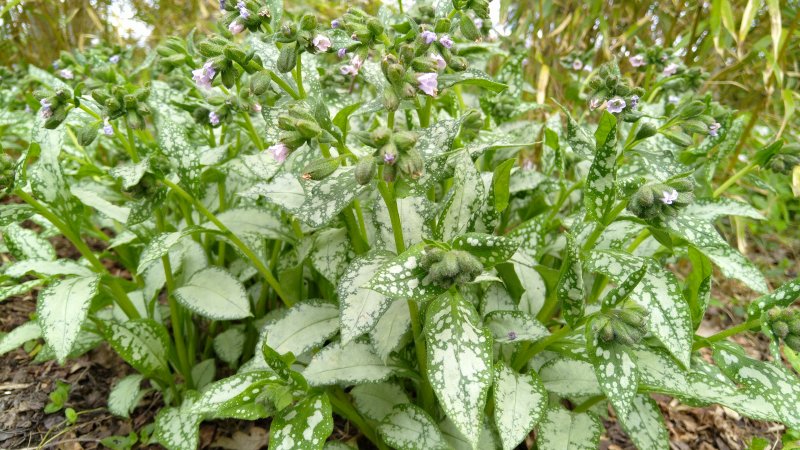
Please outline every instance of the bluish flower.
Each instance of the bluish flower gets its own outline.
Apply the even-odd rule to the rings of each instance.
[[[708,126],[708,131],[709,135],[714,137],[718,136],[718,133],[721,128],[721,124],[717,122],[715,122]]]
[[[74,79],[74,73],[69,69],[62,69],[59,73],[60,76],[65,79],[70,80]]]
[[[206,89],[211,89],[211,84],[216,73],[211,62],[206,62],[202,68],[196,69],[192,71],[193,75],[193,79],[197,85],[197,86]]]
[[[363,64],[363,60],[357,54],[352,57],[349,65],[342,66],[340,70],[343,75],[349,75],[356,76],[360,69]]]
[[[630,98],[630,105],[631,109],[635,109],[637,106],[640,100],[640,97],[637,95],[632,95]]]
[[[229,27],[228,27],[230,32],[235,35],[240,33],[244,31],[245,27],[243,23],[237,19],[230,23]]]
[[[267,149],[271,154],[276,161],[281,163],[285,161],[288,156],[290,152],[289,147],[285,144],[280,142],[271,146]]]
[[[452,48],[453,44],[454,44],[453,40],[447,35],[443,35],[440,39],[439,37],[439,43],[443,46],[448,49]]]
[[[438,74],[434,72],[435,73],[425,73],[417,75],[418,87],[427,95],[432,96],[436,96],[438,92]]]
[[[330,24],[332,29],[333,28],[336,29],[340,27],[341,24],[339,20],[337,19],[333,19]]]
[[[660,200],[665,204],[671,205],[674,201],[678,199],[678,192],[674,189],[672,189],[671,192],[665,191],[663,192],[663,196]]]
[[[53,115],[52,106],[49,100],[47,99],[43,99],[39,101],[42,108],[40,110],[41,117],[46,119],[51,117]]]
[[[615,97],[607,102],[606,107],[607,111],[611,113],[618,113],[622,112],[625,108],[626,104],[625,100],[619,97]]]
[[[237,3],[237,8],[239,11],[240,17],[245,20],[249,19],[250,15],[250,13],[246,5],[243,0],[242,2],[241,0]]]
[[[219,125],[220,121],[220,117],[219,116],[216,112],[212,111],[209,114],[209,120],[210,124],[214,126]]]
[[[323,35],[318,35],[313,38],[312,43],[318,52],[326,52],[330,48],[332,44],[329,38]]]
[[[434,42],[437,38],[436,33],[426,30],[421,33],[421,36],[425,44],[430,44]]]
[[[646,65],[646,61],[644,55],[638,54],[640,55],[631,56],[629,59],[630,64],[634,67],[637,68]]]
[[[337,56],[340,58],[344,58],[347,52],[346,48],[340,48],[337,52]]]
[[[665,76],[670,77],[676,73],[678,69],[678,65],[674,63],[669,63],[663,70],[664,77]]]
[[[447,64],[443,57],[436,53],[431,53],[430,56],[436,63],[439,70],[444,70],[447,66]]]
[[[118,54],[114,54],[116,55],[112,55],[109,59],[110,62],[114,64],[118,64],[120,62],[121,56]]]
[[[583,67],[583,62],[577,59],[572,62],[572,69],[575,71],[580,71]]]
[[[114,132],[113,126],[112,126],[108,117],[106,117],[105,119],[104,117],[103,133],[108,136],[113,136]]]
[[[383,159],[385,164],[392,165],[396,162],[396,155],[392,153],[385,153]]]

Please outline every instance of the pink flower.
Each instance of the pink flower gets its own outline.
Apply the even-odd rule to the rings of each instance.
[[[339,20],[337,19],[335,19],[330,22],[331,28],[335,29],[339,28],[341,24]]]
[[[721,124],[717,122],[714,122],[714,123],[708,126],[708,131],[709,135],[714,137],[718,136],[718,132],[721,128]]]
[[[417,75],[418,85],[419,89],[423,91],[427,95],[432,96],[436,96],[438,92],[438,73],[424,73]]]
[[[444,70],[447,66],[447,64],[445,60],[440,55],[435,53],[430,53],[430,58],[434,60],[436,63],[439,70]]]
[[[337,52],[337,56],[340,58],[344,58],[346,54],[346,48],[340,48]]]
[[[108,136],[112,136],[114,133],[113,126],[112,126],[108,117],[104,117],[103,133]]]
[[[483,20],[480,18],[475,18],[473,22],[476,27],[477,28],[479,29],[483,27]]]
[[[340,70],[343,75],[350,75],[355,76],[358,74],[359,70],[363,64],[363,60],[357,54],[352,57],[349,65],[342,66]]]
[[[448,49],[452,48],[453,44],[454,44],[453,40],[447,35],[443,35],[440,39],[439,37],[439,43],[443,46]]]
[[[594,110],[600,107],[601,105],[601,100],[598,98],[592,98],[589,103],[589,108],[592,110]]]
[[[671,192],[664,191],[663,194],[663,198],[662,196],[661,201],[665,204],[671,205],[674,201],[678,199],[679,194],[678,193],[675,189],[672,189]]]
[[[638,54],[640,55],[636,55],[629,58],[629,61],[632,66],[637,68],[646,65],[646,63],[644,55]]]
[[[53,115],[52,106],[49,100],[45,99],[41,99],[39,104],[43,107],[40,110],[41,117],[45,119],[49,118]]]
[[[430,44],[434,42],[437,38],[437,37],[435,33],[431,31],[426,30],[421,33],[421,36],[425,44]]]
[[[196,69],[192,71],[193,79],[197,85],[197,86],[206,89],[211,89],[211,84],[216,73],[211,62],[206,62],[202,68]]]
[[[244,2],[240,0],[237,4],[237,9],[239,10],[240,16],[242,19],[246,20],[250,17],[250,13],[247,8],[247,7]]]
[[[312,42],[317,51],[322,52],[326,52],[330,48],[332,44],[329,38],[323,35],[318,35],[313,38]]]
[[[244,31],[245,26],[242,22],[238,20],[234,20],[228,27],[230,32],[235,35],[239,34],[243,31]]]
[[[579,71],[583,68],[583,64],[582,61],[575,59],[572,63],[572,69],[575,71]]]
[[[74,79],[74,75],[72,71],[69,69],[62,69],[59,73],[60,76],[65,79],[70,80]]]
[[[219,125],[220,121],[220,117],[219,116],[216,112],[212,111],[209,114],[209,120],[210,124],[214,126]]]
[[[677,72],[678,66],[678,65],[674,63],[670,63],[664,68],[663,73],[664,75],[668,77],[673,75]]]
[[[267,149],[271,154],[276,161],[282,163],[285,161],[290,152],[289,147],[285,144],[280,142],[271,146]]]
[[[606,107],[607,111],[611,113],[618,113],[622,112],[625,108],[626,104],[625,100],[619,97],[615,97],[607,102]]]
[[[389,165],[393,165],[396,161],[396,155],[392,153],[386,153],[383,158],[384,162]]]
[[[260,104],[256,103],[252,105],[252,108],[254,112],[260,112],[262,111],[262,107]]]

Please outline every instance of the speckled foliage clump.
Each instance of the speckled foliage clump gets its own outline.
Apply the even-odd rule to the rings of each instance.
[[[514,449],[535,430],[537,449],[596,449],[609,403],[630,439],[641,449],[668,449],[667,432],[651,393],[667,394],[692,405],[717,403],[748,417],[800,427],[800,380],[782,365],[754,360],[725,337],[758,328],[771,338],[776,362],[782,352],[800,351],[800,318],[789,307],[800,295],[798,279],[771,291],[762,273],[719,234],[714,224],[730,216],[763,219],[755,207],[724,194],[744,173],[715,184],[715,172],[727,162],[742,133],[743,119],[710,91],[700,91],[705,72],[684,65],[677,49],[635,49],[592,69],[589,55],[573,54],[563,62],[577,87],[570,100],[545,98],[536,88],[517,40],[489,18],[489,0],[419,1],[410,11],[388,4],[374,10],[347,9],[328,20],[300,5],[285,10],[279,0],[222,1],[217,33],[166,38],[144,61],[133,65],[126,52],[100,46],[62,56],[56,75],[31,66],[25,78],[37,89],[19,93],[36,111],[0,115],[28,144],[2,156],[2,188],[22,201],[1,206],[2,251],[9,254],[0,282],[3,298],[42,286],[32,320],[0,338],[0,354],[22,345],[40,361],[66,362],[106,341],[136,372],[116,382],[108,403],[110,412],[127,417],[150,391],[159,391],[164,405],[156,417],[152,439],[172,450],[197,448],[199,423],[205,420],[270,418],[270,449],[343,449],[359,443],[382,449]],[[705,338],[695,334],[711,299],[713,270],[763,295],[750,305],[746,323]],[[797,162],[797,146],[777,140],[759,148],[746,169],[784,173]],[[57,259],[48,237],[63,235],[80,252],[80,259]],[[346,442],[333,441],[334,414],[359,431]],[[692,273],[680,276],[669,269],[682,260],[691,263]],[[100,251],[86,245],[86,236],[104,242]],[[701,348],[710,348],[714,363],[699,357]]]

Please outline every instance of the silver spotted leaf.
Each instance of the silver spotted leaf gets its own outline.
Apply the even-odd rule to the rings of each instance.
[[[626,346],[616,342],[604,342],[593,336],[587,339],[587,353],[593,365],[595,374],[603,392],[612,405],[619,416],[629,416],[631,409],[631,403],[637,394],[639,375],[635,360]]]
[[[396,405],[378,427],[378,431],[386,443],[398,450],[451,450],[437,426],[426,412],[417,406],[410,403]]]
[[[198,448],[199,442],[199,425],[202,420],[202,417],[184,412],[179,407],[164,407],[157,415],[155,421],[155,430],[154,434],[159,443],[160,443],[169,450],[185,450]]]
[[[270,322],[263,328],[258,348],[262,347],[265,343],[279,354],[293,353],[295,355],[299,355],[321,345],[339,331],[339,310],[337,305],[316,300],[307,300],[294,305],[283,315],[277,319]]]
[[[100,280],[98,276],[69,277],[58,281],[46,287],[38,296],[37,305],[38,322],[42,330],[42,336],[53,350],[58,361],[63,364],[72,351],[87,315],[92,300],[98,292]]]
[[[489,268],[506,261],[513,256],[517,249],[518,245],[516,241],[508,237],[479,233],[467,233],[454,239],[451,244],[454,249],[463,250],[468,252],[479,259],[485,268]]]
[[[660,409],[654,400],[646,394],[639,394],[632,399],[628,413],[623,416],[617,414],[617,418],[625,431],[636,446],[641,449],[664,450],[669,450],[669,433],[665,425]]]
[[[596,144],[594,158],[586,179],[584,191],[584,203],[588,218],[597,221],[602,221],[613,205],[616,198],[616,173],[617,169],[616,162],[617,158],[616,135],[616,119],[611,113],[604,112],[595,134]]]
[[[421,243],[408,249],[400,255],[392,259],[377,271],[371,280],[367,283],[366,287],[392,298],[402,298],[413,299],[417,301],[423,301],[437,296],[444,292],[443,288],[434,284],[424,282],[427,272],[419,264],[426,251],[425,244]]]
[[[139,372],[148,377],[156,378],[164,381],[170,379],[168,356],[170,345],[169,335],[164,326],[150,319],[136,319],[123,322],[110,322],[105,331],[105,336],[112,347],[123,359]]]
[[[520,311],[496,310],[488,313],[484,318],[484,324],[491,332],[495,343],[534,342],[550,335],[548,329],[531,314]]]
[[[576,243],[575,239],[571,234],[567,234],[567,241],[565,255],[563,260],[559,278],[556,289],[558,299],[562,306],[562,314],[567,323],[571,326],[575,325],[577,321],[583,318],[585,306],[582,266],[579,247]]]
[[[494,418],[502,443],[503,450],[513,450],[531,431],[542,417],[546,409],[548,398],[547,393],[538,375],[534,372],[520,374],[512,370],[504,364],[500,363],[495,366],[495,377],[493,386],[494,410]]]
[[[213,266],[197,271],[184,285],[177,288],[173,293],[176,299],[186,308],[201,316],[214,320],[231,320],[251,317],[250,302],[244,287],[239,281],[223,268]]]
[[[108,408],[111,413],[121,417],[128,418],[130,414],[141,399],[141,393],[140,384],[144,377],[140,374],[132,374],[118,381],[114,386],[109,394],[108,401]]]
[[[546,416],[539,425],[536,442],[538,450],[596,450],[599,445],[600,436],[604,428],[599,419],[590,413],[574,413],[560,407],[554,407],[547,410]]]
[[[332,385],[337,384],[346,386],[383,381],[396,373],[400,367],[385,362],[377,355],[369,344],[356,342],[351,342],[345,345],[338,343],[331,344],[319,351],[312,359],[302,374],[312,386]]]
[[[333,430],[332,405],[326,393],[307,396],[276,414],[270,426],[269,450],[321,450]]]
[[[374,252],[354,259],[345,270],[338,283],[337,292],[339,300],[342,343],[345,344],[359,336],[372,330],[383,314],[390,306],[392,300],[380,293],[364,287],[382,265],[390,259],[391,254],[387,252]]]

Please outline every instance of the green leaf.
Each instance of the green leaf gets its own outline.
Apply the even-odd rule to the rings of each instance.
[[[340,308],[341,336],[343,345],[372,329],[392,303],[391,299],[377,292],[364,287],[382,265],[388,261],[391,255],[387,252],[376,252],[367,254],[356,259],[349,265],[340,279],[337,290]]]
[[[203,230],[199,227],[188,227],[176,232],[159,233],[147,245],[140,256],[137,272],[142,274],[146,270],[155,262],[160,260],[162,256],[167,255],[171,248],[175,245],[185,236]]]
[[[582,271],[582,267],[579,248],[571,234],[567,234],[567,241],[566,250],[556,290],[559,301],[562,305],[562,314],[567,323],[572,327],[583,317],[585,305],[584,295],[584,285]]]
[[[585,361],[560,357],[549,361],[539,369],[538,373],[547,391],[563,397],[575,397],[592,396],[600,394],[601,389],[593,368],[591,364]]]
[[[425,243],[420,243],[408,249],[400,255],[394,258],[375,273],[371,280],[367,283],[366,287],[393,298],[412,298],[418,301],[424,301],[439,295],[445,290],[436,284],[424,284],[423,279],[427,276],[427,272],[418,264],[425,253]]]
[[[443,409],[452,422],[474,447],[478,442],[482,426],[483,409],[486,402],[487,393],[492,381],[492,340],[488,331],[478,327],[479,320],[477,312],[458,292],[449,291],[430,304],[427,311],[424,333],[427,345],[427,363],[428,377],[432,387],[440,401]]]
[[[50,242],[31,229],[23,228],[16,224],[12,223],[6,227],[3,233],[3,239],[10,253],[18,260],[36,259],[52,261],[56,259],[56,254],[54,249]]]
[[[117,382],[109,394],[108,401],[108,408],[111,413],[121,417],[128,418],[130,413],[136,406],[141,398],[140,391],[140,384],[144,377],[140,374],[132,374]]]
[[[607,309],[612,308],[627,299],[633,291],[639,284],[647,272],[647,265],[643,264],[641,268],[634,272],[617,286],[610,290],[602,300],[602,308]]]
[[[546,327],[536,320],[535,316],[521,311],[511,311],[499,310],[489,312],[484,319],[484,324],[492,332],[494,343],[536,342],[550,334]]]
[[[500,362],[495,368],[495,378],[493,388],[493,393],[495,409],[494,414],[495,423],[502,441],[504,450],[512,450],[517,447],[537,424],[544,414],[548,397],[542,382],[534,372],[520,375]]]
[[[681,214],[686,217],[693,217],[697,219],[704,219],[707,221],[712,221],[720,217],[733,216],[738,216],[751,218],[757,220],[764,220],[764,216],[757,210],[749,204],[730,198],[723,197],[715,199],[698,199],[684,208]]]
[[[5,227],[13,223],[17,223],[27,219],[35,213],[35,210],[27,204],[4,204],[2,209],[0,209],[0,227]]]
[[[484,72],[479,70],[471,68],[463,71],[451,74],[443,74],[438,77],[439,85],[441,89],[461,84],[464,85],[474,85],[490,91],[494,93],[498,93],[508,89],[507,85],[498,82]]]
[[[38,321],[41,326],[44,339],[52,347],[59,362],[63,364],[76,341],[82,325],[86,318],[91,301],[97,293],[100,279],[94,275],[89,277],[76,277],[60,280],[46,287],[38,296],[37,307]]]
[[[408,306],[406,300],[402,299],[396,299],[390,303],[388,308],[382,315],[370,332],[373,346],[380,357],[384,361],[388,360],[390,354],[402,344],[404,337],[406,337],[411,326],[411,319]]]
[[[150,161],[149,157],[146,157],[137,163],[130,162],[126,162],[112,168],[109,172],[111,176],[118,178],[123,189],[129,189],[138,184],[141,179],[150,167]]]
[[[194,127],[194,122],[187,112],[175,108],[169,100],[174,94],[170,86],[163,81],[154,81],[151,85],[151,92],[149,103],[154,115],[154,121],[159,144],[163,154],[169,157],[172,163],[177,169],[177,173],[181,182],[192,194],[199,194],[201,180],[200,147],[192,143],[187,133]]]
[[[800,278],[786,283],[771,293],[764,295],[753,301],[748,308],[748,316],[755,316],[774,307],[787,307],[796,301],[800,296]]]
[[[517,251],[510,261],[513,263],[513,268],[521,285],[524,289],[519,301],[519,309],[524,312],[535,315],[539,312],[544,303],[547,292],[547,288],[544,280],[541,275],[535,268],[536,262],[520,251]]]
[[[339,310],[336,305],[319,301],[304,301],[293,306],[280,318],[267,324],[263,330],[258,348],[262,347],[264,342],[270,347],[280,354],[292,353],[296,355],[300,355],[322,344],[333,336],[339,329]]]
[[[270,426],[269,450],[321,450],[333,430],[332,406],[326,393],[304,397],[294,405],[284,409],[276,415]]]
[[[637,393],[639,376],[635,361],[630,353],[624,345],[614,342],[607,342],[599,341],[595,336],[589,336],[587,340],[587,353],[592,362],[597,379],[603,392],[612,405],[619,416],[627,417],[631,412],[631,403]],[[586,334],[592,334],[589,330]]]
[[[595,153],[595,146],[588,131],[579,125],[571,115],[567,109],[562,106],[561,108],[567,117],[567,142],[575,153],[582,158],[588,159]]]
[[[176,299],[185,307],[204,317],[214,320],[230,320],[247,318],[251,316],[250,303],[243,285],[222,267],[208,267],[197,272],[190,278],[187,284],[176,289],[173,293]]]
[[[121,323],[111,322],[105,331],[105,335],[110,344],[119,355],[139,372],[148,377],[155,377],[166,381],[170,377],[169,373],[168,354],[170,347],[169,336],[164,326],[151,319],[136,319]]]
[[[596,142],[595,156],[586,179],[586,184],[584,190],[584,204],[586,208],[587,217],[596,221],[602,221],[613,205],[616,197],[616,161],[617,157],[616,140],[616,118],[611,114],[604,111],[595,134]]]
[[[404,389],[397,385],[392,383],[371,383],[355,386],[350,392],[354,400],[354,404],[361,414],[368,418],[377,422],[382,422],[392,411],[395,406],[403,404],[411,403]]]
[[[480,233],[467,233],[454,239],[452,243],[452,248],[467,251],[479,259],[485,268],[490,268],[511,258],[517,250],[518,244],[515,240],[507,237]]]
[[[683,296],[678,281],[674,275],[651,260],[637,257],[624,252],[610,251],[593,251],[586,262],[586,268],[591,271],[602,273],[616,283],[623,283],[627,277],[639,270],[643,264],[648,264],[647,272],[631,293],[629,298],[646,309],[649,313],[648,330],[665,345],[668,350],[682,363],[688,367],[692,343],[692,324],[689,306]]]
[[[638,449],[669,450],[669,434],[658,406],[647,394],[641,394],[634,397],[631,402],[629,412],[622,417],[618,412],[617,417],[621,425]]]
[[[43,279],[35,279],[21,283],[8,286],[0,286],[0,303],[8,298],[26,293],[31,291],[35,287],[42,284],[49,280]]]
[[[503,212],[508,206],[510,197],[509,186],[512,169],[516,163],[516,159],[509,159],[498,165],[495,169],[492,180],[492,193],[494,197],[494,210],[499,213]]]
[[[182,450],[198,448],[199,442],[199,431],[198,427],[202,419],[200,416],[189,414],[176,407],[166,407],[160,410],[155,420],[155,436],[157,440],[169,450]]]
[[[378,431],[386,443],[398,450],[449,450],[450,448],[437,426],[424,410],[412,404],[408,403],[395,406],[391,412],[378,427]]]
[[[248,404],[253,403],[258,396],[265,391],[266,387],[270,385],[284,384],[285,380],[281,380],[273,371],[254,371],[245,373],[236,374],[218,381],[211,384],[202,392],[200,396],[187,410],[191,414],[200,416],[215,413],[219,411],[241,408]]]
[[[309,258],[314,268],[332,284],[337,284],[339,279],[346,269],[350,259],[354,254],[347,230],[346,228],[334,228],[322,230],[315,236],[313,248],[309,256]]]
[[[6,334],[1,336],[0,337],[0,356],[22,346],[24,343],[41,337],[42,331],[38,323],[34,321],[29,321],[15,328]]]
[[[602,423],[593,415],[586,413],[574,413],[559,407],[548,408],[545,419],[538,426],[537,445],[538,450],[596,450],[599,445],[600,436],[604,429]]]
[[[238,237],[248,242],[260,242],[261,238],[282,240],[288,242],[293,242],[294,238],[293,233],[289,225],[282,221],[278,212],[266,208],[246,207],[240,207],[227,210],[217,215],[218,220],[223,223],[226,227]],[[216,228],[213,224],[209,224],[209,228]]]
[[[455,157],[454,164],[455,174],[451,194],[446,200],[439,218],[439,232],[444,240],[449,241],[469,230],[474,222],[475,216],[481,208],[484,191],[484,186],[480,174],[469,156],[466,152],[461,152]]]
[[[230,328],[214,337],[213,344],[215,354],[223,361],[231,366],[235,365],[243,353],[246,337],[245,333],[240,328]]]
[[[117,206],[103,196],[107,191],[103,186],[96,184],[87,184],[81,185],[75,185],[70,188],[71,194],[86,206],[94,209],[103,216],[119,222],[123,224],[127,223],[131,209],[125,206]]]
[[[11,264],[4,272],[5,275],[14,278],[19,278],[31,272],[44,276],[65,275],[92,276],[93,272],[88,268],[72,260],[66,259],[59,259],[54,261],[38,259],[28,259]]]
[[[338,384],[343,385],[352,385],[382,381],[393,375],[397,371],[398,367],[386,364],[372,349],[368,344],[355,342],[344,345],[336,343],[329,345],[321,350],[313,357],[303,373],[310,385],[315,386]]]

